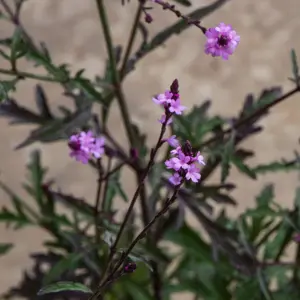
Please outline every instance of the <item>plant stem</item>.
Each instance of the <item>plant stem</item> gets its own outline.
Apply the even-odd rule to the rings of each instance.
[[[94,217],[95,219],[95,229],[96,245],[98,245],[100,240],[100,238],[98,230],[98,226],[99,210],[101,194],[102,186],[103,179],[102,181],[103,175],[103,170],[100,159],[97,159],[97,160],[98,180],[96,196],[94,211],[95,215]]]
[[[144,238],[147,233],[156,221],[166,213],[171,205],[174,203],[177,197],[177,194],[179,190],[181,185],[178,185],[174,190],[172,197],[166,201],[164,206],[157,213],[153,218],[140,232],[132,242],[128,248],[115,266],[111,273],[103,282],[99,287],[95,293],[90,297],[90,300],[97,299],[97,297],[101,295],[103,287],[105,287],[107,282],[110,282],[113,277],[114,279],[114,275],[122,265],[125,261],[128,256],[135,246],[140,240]]]
[[[0,73],[7,75],[20,77],[20,79],[23,78],[30,78],[39,80],[43,81],[54,82],[59,82],[59,80],[57,79],[42,75],[33,74],[25,72],[15,70],[8,70],[0,68]]]
[[[104,284],[104,280],[109,268],[111,265],[113,257],[116,251],[117,245],[122,235],[125,228],[130,217],[137,199],[144,185],[144,182],[152,166],[153,166],[155,157],[159,148],[160,148],[162,139],[164,134],[166,130],[166,124],[163,124],[161,130],[158,140],[155,147],[151,152],[149,162],[142,176],[141,176],[139,184],[135,192],[131,201],[128,209],[119,230],[115,240],[110,250],[110,253],[107,264],[104,271],[103,276],[98,289]],[[92,299],[96,299],[94,298],[89,298]]]
[[[140,1],[136,13],[133,25],[131,30],[129,40],[126,49],[122,65],[120,72],[120,76],[121,78],[123,77],[125,73],[128,60],[131,53],[132,48],[135,38],[138,26],[139,21],[142,13],[143,3],[145,1]]]
[[[105,39],[106,46],[109,58],[112,75],[113,82],[115,89],[116,95],[125,127],[128,138],[131,146],[134,146],[134,136],[131,124],[131,121],[127,105],[124,97],[118,72],[114,53],[114,49],[107,16],[106,11],[103,0],[96,0],[99,17],[102,27]]]

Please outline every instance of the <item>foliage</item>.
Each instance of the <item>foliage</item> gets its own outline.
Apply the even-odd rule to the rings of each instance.
[[[108,51],[105,73],[91,80],[84,76],[84,69],[72,76],[67,65],[55,65],[45,44],[36,45],[21,23],[20,14],[24,0],[15,0],[13,10],[2,0],[1,18],[15,26],[15,31],[11,37],[0,40],[0,56],[10,64],[9,70],[0,69],[0,73],[7,75],[10,79],[0,80],[0,116],[9,119],[12,124],[32,124],[36,126],[16,148],[19,149],[38,142],[49,143],[66,140],[76,131],[92,129],[105,136],[110,144],[106,147],[107,165],[100,160],[90,162],[90,167],[96,169],[99,176],[95,181],[99,193],[94,204],[54,188],[54,180],[48,180],[40,151],[33,151],[27,169],[28,177],[23,187],[28,196],[24,197],[17,194],[4,182],[0,182],[0,187],[8,196],[11,202],[0,209],[0,222],[16,230],[31,226],[42,228],[48,232],[50,237],[44,241],[44,251],[32,253],[33,267],[24,273],[22,280],[7,291],[3,297],[8,300],[19,296],[33,300],[38,296],[54,299],[62,297],[82,298],[129,299],[171,299],[177,292],[190,292],[195,299],[218,300],[250,298],[256,300],[298,299],[300,295],[299,277],[300,245],[297,246],[295,259],[284,263],[287,248],[294,242],[293,238],[300,231],[300,188],[296,190],[293,208],[282,207],[277,203],[273,184],[265,186],[257,196],[251,209],[247,209],[236,218],[227,216],[226,206],[236,206],[242,200],[233,198],[232,192],[237,186],[230,181],[231,168],[236,168],[241,175],[258,182],[265,173],[299,171],[299,156],[267,162],[254,166],[246,161],[255,155],[253,149],[245,149],[240,144],[247,139],[262,132],[261,120],[269,115],[269,109],[299,91],[299,70],[295,50],[291,51],[292,73],[296,88],[284,95],[279,87],[265,88],[256,99],[253,94],[247,94],[239,114],[226,119],[222,116],[210,114],[211,101],[201,102],[188,113],[174,117],[171,130],[182,142],[189,140],[194,149],[204,153],[206,164],[201,171],[202,177],[200,184],[189,184],[175,188],[165,179],[164,160],[154,159],[162,138],[152,150],[146,147],[146,134],[136,124],[132,124],[120,82],[137,67],[138,61],[167,42],[175,34],[181,34],[193,24],[200,26],[196,21],[209,15],[224,4],[226,0],[218,0],[207,6],[196,9],[187,16],[177,15],[181,20],[155,34],[150,40],[147,27],[141,20],[142,13],[149,14],[142,0],[137,12],[137,21],[131,32],[131,41],[140,33],[142,42],[134,53],[131,42],[125,47],[113,44],[110,37],[110,29],[102,0],[96,1]],[[106,125],[111,105],[119,105],[131,150],[127,150],[115,140]],[[25,107],[13,97],[13,93],[18,87],[19,82],[33,78],[40,82],[35,88],[36,112]],[[59,106],[60,114],[55,114],[47,94],[42,85],[44,81],[54,82],[62,87],[65,95],[72,100],[73,110],[66,106]],[[137,177],[137,191],[133,197],[126,194],[120,178],[125,167],[130,167]],[[121,198],[129,207],[126,217],[120,223],[115,220],[114,202]],[[19,70],[20,59],[25,59],[44,69],[46,76]],[[196,229],[190,226],[186,217],[187,211],[193,214],[200,226]],[[207,180],[218,168],[222,171],[219,180],[212,185]],[[14,245],[2,242],[0,246],[0,256],[7,254]],[[192,6],[191,0],[174,0],[177,6]],[[135,201],[140,201],[142,209],[141,216],[135,211]],[[95,107],[101,108],[101,115],[92,114]],[[175,246],[176,252],[170,251],[165,242]],[[61,204],[67,209],[67,213],[60,210]],[[139,225],[142,218],[142,232]]]

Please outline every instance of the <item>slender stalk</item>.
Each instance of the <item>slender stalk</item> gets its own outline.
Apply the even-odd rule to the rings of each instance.
[[[99,244],[100,238],[98,230],[99,209],[100,203],[102,186],[103,180],[102,181],[103,174],[103,170],[100,159],[97,159],[98,180],[95,204],[94,210],[95,216],[94,214],[95,222],[95,229],[96,245]]]
[[[164,206],[157,213],[153,218],[140,232],[132,242],[128,248],[124,253],[118,262],[115,266],[110,274],[103,282],[98,288],[94,294],[88,299],[92,300],[97,299],[101,294],[103,290],[107,285],[107,283],[111,281],[118,270],[122,265],[123,264],[130,253],[139,241],[144,238],[150,229],[156,222],[158,220],[167,212],[169,208],[175,201],[177,197],[177,194],[179,190],[181,185],[178,185],[174,190],[172,197],[166,201]]]
[[[20,79],[25,78],[37,79],[38,80],[52,82],[59,82],[59,79],[52,78],[47,76],[34,74],[26,72],[24,72],[16,70],[8,70],[0,68],[0,73],[7,75],[14,76],[16,76],[20,78]]]
[[[128,209],[119,230],[115,240],[110,250],[110,253],[107,264],[105,268],[103,276],[101,281],[99,285],[99,289],[101,287],[104,281],[109,268],[111,266],[112,260],[116,251],[117,246],[120,239],[123,233],[129,219],[131,215],[136,202],[141,191],[144,185],[144,182],[152,166],[153,166],[155,157],[159,148],[160,148],[162,139],[164,134],[166,130],[166,124],[163,124],[161,130],[158,140],[155,147],[151,152],[149,162],[143,174],[140,179],[140,182],[135,192],[131,201]],[[89,298],[92,299],[96,299],[94,298]]]
[[[131,53],[137,30],[139,21],[143,10],[142,11],[143,5],[143,1],[140,0],[139,3],[137,11],[135,16],[133,25],[131,29],[130,35],[126,49],[120,73],[121,78],[123,77],[125,73],[128,60]]]
[[[105,7],[103,1],[104,0],[96,0],[99,17],[102,27],[105,39],[106,46],[108,54],[111,67],[113,83],[115,88],[116,96],[121,112],[122,117],[126,132],[131,145],[132,147],[134,144],[134,135],[131,124],[131,121],[127,105],[124,96],[119,78],[114,52],[114,49],[109,25]]]

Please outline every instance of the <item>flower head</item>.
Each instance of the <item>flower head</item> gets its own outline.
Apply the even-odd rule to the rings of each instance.
[[[240,41],[240,36],[233,30],[231,26],[221,23],[219,25],[213,28],[209,28],[205,33],[207,40],[205,46],[205,53],[210,54],[214,57],[219,56],[223,58],[224,60],[228,60],[229,56],[233,54]]]
[[[73,157],[78,161],[82,162],[83,164],[87,164],[88,162],[92,157],[99,158],[103,155],[104,151],[105,138],[101,137],[95,137],[92,131],[85,132],[83,131],[79,133],[74,135],[72,135],[69,139],[69,143],[68,143],[70,150],[71,148],[70,157]]]
[[[179,145],[174,149],[170,152],[172,156],[171,158],[165,161],[165,166],[166,164],[167,169],[172,169],[176,172],[168,179],[174,186],[179,185],[185,180],[190,180],[196,183],[200,180],[201,176],[200,174],[200,170],[198,167],[199,164],[205,165],[204,159],[200,152],[194,153],[190,143],[188,141],[183,145]],[[172,136],[168,139],[173,140],[176,136]]]
[[[152,98],[153,102],[163,107],[165,111],[165,114],[160,118],[162,119],[158,120],[161,124],[165,125],[169,125],[172,121],[172,115],[174,114],[181,115],[182,113],[186,108],[186,107],[181,105],[180,97],[179,92],[179,86],[178,81],[176,78],[172,83],[170,87],[170,90],[166,90],[163,94],[160,94],[155,97]]]

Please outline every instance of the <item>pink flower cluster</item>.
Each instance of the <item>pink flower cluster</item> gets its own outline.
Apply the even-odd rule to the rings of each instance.
[[[205,165],[204,159],[200,152],[194,153],[190,144],[188,141],[182,146],[179,143],[175,136],[171,136],[170,138],[166,140],[170,146],[176,148],[171,151],[171,155],[174,156],[165,162],[167,169],[171,169],[176,172],[168,179],[172,184],[176,186],[182,184],[184,180],[190,180],[196,183],[200,180],[201,176],[200,174],[200,170],[197,165],[202,164],[200,165]]]
[[[153,102],[164,107],[165,112],[162,116],[160,120],[158,120],[161,124],[168,125],[172,123],[172,115],[174,114],[181,115],[182,113],[186,108],[186,107],[181,105],[181,102],[178,88],[179,88],[177,79],[175,79],[170,87],[170,90],[165,91],[165,93],[164,93],[152,98]]]
[[[105,141],[104,137],[95,137],[92,131],[85,132],[83,131],[79,133],[74,135],[73,135],[69,138],[69,142],[68,144],[71,150],[70,155],[70,156],[75,158],[78,161],[82,162],[83,164],[87,164],[89,160],[93,157],[97,159],[98,159],[103,155],[104,151],[104,147]]]
[[[240,41],[240,36],[233,30],[231,26],[221,23],[214,28],[209,28],[205,33],[207,40],[205,46],[205,53],[214,56],[212,57],[221,56],[224,60],[228,60],[229,56],[233,54]]]

